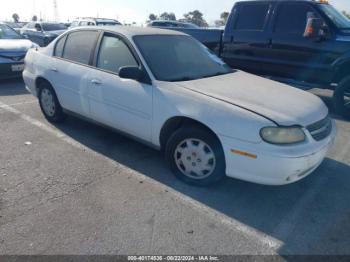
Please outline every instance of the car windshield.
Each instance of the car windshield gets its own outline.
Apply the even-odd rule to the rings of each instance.
[[[150,68],[157,80],[164,81],[185,81],[192,80],[226,74],[233,72],[233,70],[208,49],[190,36],[182,35],[145,35],[143,36],[135,36],[134,40],[136,44]]]
[[[331,5],[325,4],[320,4],[320,6],[323,11],[332,22],[340,29],[350,29],[350,21],[348,18],[333,7]]]
[[[0,39],[21,39],[24,38],[13,29],[10,27],[6,25],[0,24]]]
[[[64,30],[68,28],[63,24],[46,23],[42,24],[42,27],[44,31],[53,31]]]

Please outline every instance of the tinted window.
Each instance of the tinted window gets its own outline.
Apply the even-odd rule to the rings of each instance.
[[[313,14],[315,17],[314,11],[310,6],[306,4],[294,3],[284,3],[286,4],[281,4],[279,8],[275,26],[275,32],[280,33],[293,34],[297,34],[301,36],[304,34],[307,23],[307,19],[309,15]]]
[[[137,36],[133,38],[147,63],[150,67],[154,75],[158,80],[165,81],[184,81],[198,79],[231,73],[233,71],[227,65],[207,48],[189,36],[175,35],[147,35],[143,36]]]
[[[64,30],[68,28],[63,24],[57,24],[49,23],[45,23],[41,25],[43,26],[42,27],[44,31],[53,31]]]
[[[269,4],[266,4],[262,3],[260,4],[247,4],[240,6],[238,18],[235,25],[235,29],[238,30],[257,30],[259,31],[263,30],[265,23],[266,18],[269,8]]]
[[[63,53],[64,43],[65,45],[66,36],[63,37],[57,41],[55,49],[54,56],[61,57],[62,57]]]
[[[113,72],[118,73],[120,68],[124,66],[139,66],[131,52],[125,43],[120,39],[116,37],[112,36],[104,36],[101,45],[99,52],[97,63],[97,67],[105,70]]]
[[[98,32],[92,31],[81,31],[79,32],[74,32],[70,34],[67,38],[63,57],[66,59],[70,60],[84,64],[89,64],[89,61],[94,48],[94,46],[98,36]]]

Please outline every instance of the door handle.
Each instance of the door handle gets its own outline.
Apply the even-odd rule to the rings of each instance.
[[[92,79],[91,82],[92,84],[97,85],[101,85],[102,83],[100,80],[96,79]]]
[[[55,67],[51,68],[51,71],[56,72],[58,72],[57,68],[53,68]]]

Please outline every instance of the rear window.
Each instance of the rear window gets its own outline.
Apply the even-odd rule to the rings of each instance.
[[[70,33],[67,38],[63,54],[63,58],[79,63],[88,65],[93,51],[95,46],[96,41],[99,34],[97,31],[82,31]]]
[[[44,31],[54,31],[65,30],[68,28],[63,24],[57,24],[45,23],[41,25],[43,26],[42,27]]]
[[[248,30],[259,31],[263,30],[269,8],[269,4],[267,3],[258,3],[254,4],[246,4],[239,6],[238,18],[235,24],[235,30]]]
[[[63,37],[57,41],[54,53],[54,56],[58,57],[62,57],[63,53],[64,43],[65,45],[66,36]]]

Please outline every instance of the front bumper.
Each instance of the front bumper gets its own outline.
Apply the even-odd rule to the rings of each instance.
[[[23,70],[15,71],[13,71],[13,66],[23,66],[24,64],[23,60],[18,62],[12,62],[4,63],[0,63],[0,78],[1,80],[6,79],[16,78],[20,78],[22,75]]]
[[[290,184],[298,181],[308,176],[319,167],[325,158],[330,148],[333,144],[336,136],[336,126],[334,121],[332,121],[332,133],[325,139],[318,142],[314,140],[309,136],[309,141],[304,146],[290,146],[286,147],[274,146],[269,145],[265,147],[263,142],[259,144],[251,144],[225,137],[220,137],[224,149],[226,161],[226,172],[227,176],[259,184],[276,186]],[[256,156],[256,158],[232,153],[232,150],[239,150]]]

